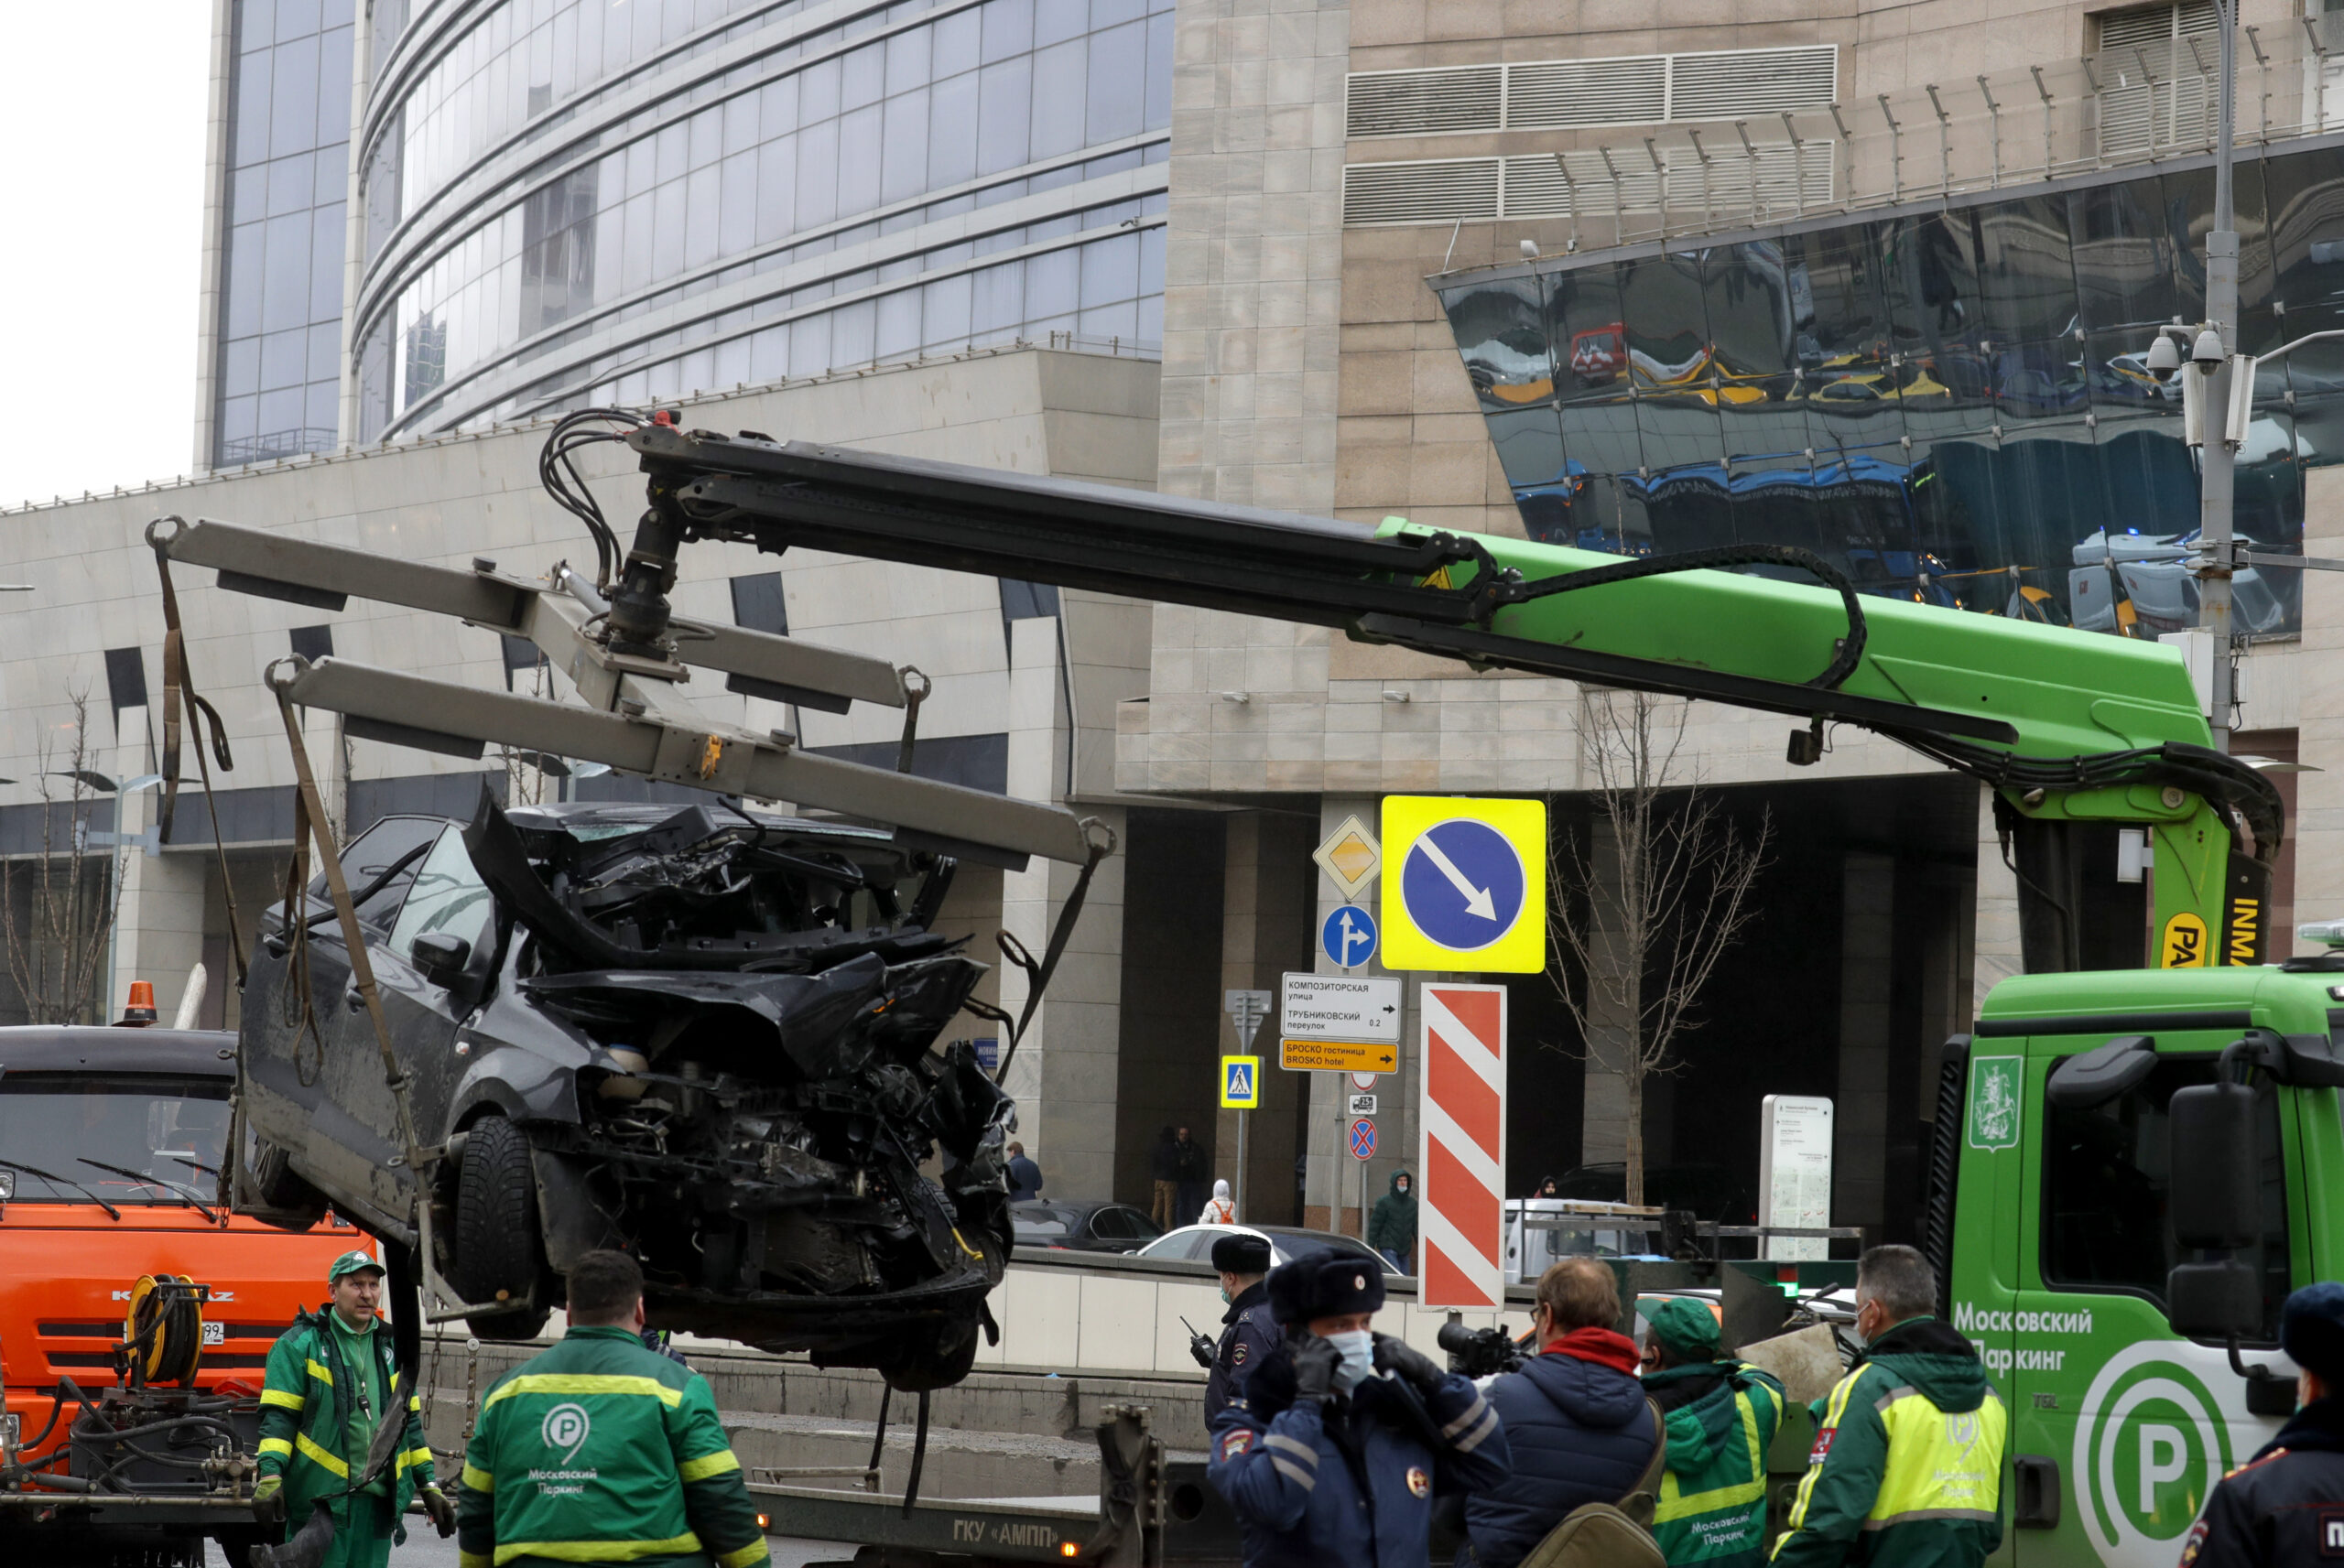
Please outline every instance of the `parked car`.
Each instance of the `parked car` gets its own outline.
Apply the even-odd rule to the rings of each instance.
[[[952,879],[954,860],[876,830],[747,813],[715,802],[683,806],[575,804],[502,809],[486,794],[470,824],[418,816],[380,820],[342,853],[421,1142],[447,1147],[429,1188],[437,1265],[487,1338],[532,1336],[561,1300],[563,1271],[587,1249],[624,1245],[644,1262],[649,1312],[662,1326],[811,1353],[819,1364],[874,1366],[902,1389],[943,1386],[964,1374],[1012,1243],[1002,1151],[1015,1111],[965,1043],[930,1049],[985,970],[930,926]],[[239,1203],[294,1227],[314,1222],[329,1205],[392,1241],[412,1246],[415,1188],[374,1031],[320,881],[298,913],[269,911],[243,1006],[244,1105],[250,1130]],[[939,1148],[948,1156],[940,1184],[919,1172]]]
[[[1371,1260],[1387,1275],[1402,1274],[1358,1238],[1332,1232],[1278,1226],[1243,1226],[1210,1224],[1178,1227],[1139,1249],[1138,1256],[1158,1259],[1190,1259],[1209,1262],[1212,1243],[1222,1236],[1250,1233],[1270,1242],[1274,1268],[1309,1253],[1333,1251]]]
[[[1114,1253],[1131,1253],[1163,1233],[1145,1212],[1130,1206],[1103,1202],[1038,1200],[1013,1203],[1008,1210],[1017,1246]]]

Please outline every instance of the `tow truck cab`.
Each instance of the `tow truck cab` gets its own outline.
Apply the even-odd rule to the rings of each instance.
[[[268,1349],[297,1310],[323,1301],[331,1260],[367,1238],[333,1217],[300,1233],[232,1216],[215,1195],[228,1132],[235,1036],[217,1031],[34,1026],[0,1029],[0,1378],[5,1378],[6,1437],[27,1441],[22,1461],[33,1466],[62,1446],[73,1415],[70,1405],[37,1446],[61,1377],[91,1393],[117,1382],[114,1356],[132,1289],[142,1275],[170,1273],[211,1287],[196,1386],[211,1392],[233,1380],[257,1394]],[[92,1160],[176,1184],[187,1194],[97,1167]]]
[[[2012,1416],[2004,1545],[1996,1562],[2061,1568],[2169,1568],[2213,1484],[2270,1440],[2294,1408],[2295,1368],[2276,1350],[2277,1313],[2291,1289],[2344,1276],[2344,1053],[2333,1033],[2344,1020],[2344,969],[2319,958],[2277,967],[2025,976],[1998,984],[1980,1011],[1975,1034],[1949,1042],[1941,1068],[1926,1244],[1946,1282],[1948,1319],[1978,1346]]]

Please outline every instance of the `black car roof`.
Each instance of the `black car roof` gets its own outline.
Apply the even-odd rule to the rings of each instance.
[[[0,1027],[0,1076],[16,1072],[72,1072],[96,1075],[163,1074],[233,1078],[236,1037],[232,1032],[96,1026],[27,1026]]]

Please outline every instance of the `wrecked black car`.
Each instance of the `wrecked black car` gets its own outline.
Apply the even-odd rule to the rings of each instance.
[[[342,852],[421,1141],[446,1147],[429,1184],[436,1265],[483,1337],[527,1337],[562,1300],[562,1272],[584,1250],[622,1245],[643,1261],[655,1324],[880,1370],[906,1390],[955,1382],[969,1368],[1012,1241],[1002,1167],[1015,1110],[964,1043],[937,1045],[985,970],[933,930],[955,862],[878,830],[749,813],[717,801],[683,806],[576,804],[501,809],[485,793],[472,822],[400,816],[378,821]],[[321,879],[298,914],[270,910],[243,1006],[245,1138],[238,1206],[285,1225],[313,1224],[329,1206],[369,1229],[413,1243],[413,1189],[378,1044]]]

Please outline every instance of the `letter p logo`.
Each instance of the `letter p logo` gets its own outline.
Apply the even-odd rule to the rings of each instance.
[[[2174,1426],[2143,1424],[2139,1430],[2140,1456],[2139,1470],[2139,1509],[2144,1516],[2156,1511],[2156,1487],[2183,1478],[2188,1467],[2187,1444],[2182,1432]]]

